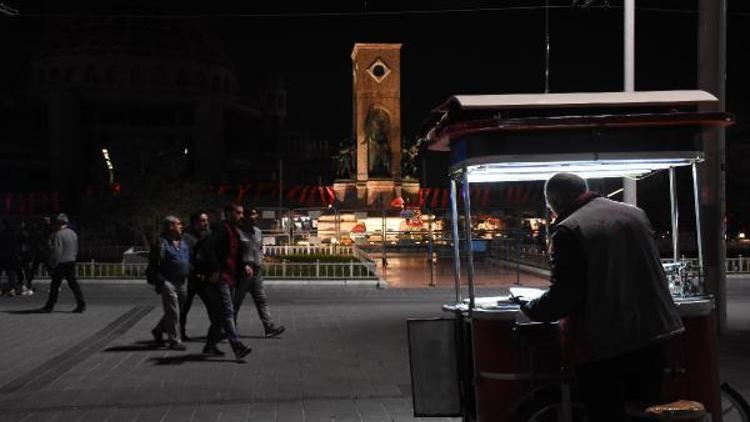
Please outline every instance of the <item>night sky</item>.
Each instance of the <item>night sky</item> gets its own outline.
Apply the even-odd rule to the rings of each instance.
[[[3,64],[0,68],[0,102],[23,95],[29,62],[40,35],[51,23],[83,15],[114,17],[123,14],[157,16],[194,20],[216,39],[237,76],[242,96],[251,99],[269,81],[282,80],[286,86],[288,103],[287,129],[311,134],[312,138],[336,143],[351,135],[351,50],[355,42],[402,42],[402,107],[404,139],[411,143],[428,111],[453,94],[540,93],[545,89],[545,33],[550,35],[550,92],[622,90],[622,1],[598,2],[599,7],[571,7],[572,1],[549,1],[547,26],[543,1],[409,1],[408,6],[396,1],[342,1],[308,2],[306,7],[290,2],[251,2],[229,6],[213,2],[180,1],[140,2],[107,2],[106,6],[90,1],[4,1],[21,12],[21,17],[0,17],[0,46],[3,52]],[[636,90],[694,89],[697,85],[697,0],[636,0]],[[729,153],[738,151],[736,145],[747,139],[747,83],[743,80],[750,70],[742,60],[750,26],[750,5],[730,0],[728,24],[728,110],[737,114],[738,124],[727,132]],[[736,180],[750,180],[750,176],[735,153],[728,161],[728,191]],[[429,179],[441,183],[448,157],[430,155]]]

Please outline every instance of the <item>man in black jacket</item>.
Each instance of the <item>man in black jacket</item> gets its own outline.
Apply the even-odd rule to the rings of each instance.
[[[684,330],[671,297],[652,230],[646,214],[639,208],[607,199],[589,191],[585,180],[572,173],[557,173],[545,183],[545,195],[548,206],[556,216],[551,237],[551,288],[539,298],[520,306],[533,321],[560,321],[565,361],[574,367],[584,403],[591,422],[624,420],[624,407],[627,402],[651,402],[659,400],[664,362],[661,341]]]
[[[206,269],[202,268],[207,241],[210,235],[210,222],[208,214],[204,212],[198,212],[190,216],[191,223],[190,227],[183,232],[183,239],[188,243],[191,253],[191,269],[188,277],[187,290],[184,305],[181,310],[180,317],[180,334],[183,342],[191,340],[186,333],[186,329],[187,315],[191,307],[196,294],[201,298],[207,310],[210,320],[214,315],[214,307],[207,292],[208,287]]]

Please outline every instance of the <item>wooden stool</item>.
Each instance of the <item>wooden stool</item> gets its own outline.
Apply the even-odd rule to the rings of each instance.
[[[646,407],[629,405],[626,409],[627,415],[632,419],[638,421],[656,421],[669,422],[673,421],[688,422],[701,422],[705,421],[707,413],[703,404],[699,402],[686,400],[679,400],[674,402],[658,404]]]

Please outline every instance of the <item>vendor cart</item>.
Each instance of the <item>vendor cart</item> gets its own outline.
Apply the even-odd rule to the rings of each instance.
[[[669,362],[665,368],[664,401],[683,399],[702,402],[714,421],[722,421],[718,363],[715,303],[704,287],[698,173],[702,160],[701,133],[708,128],[731,125],[733,118],[730,114],[698,111],[698,107],[718,100],[704,91],[655,91],[645,92],[454,96],[432,112],[422,132],[430,150],[450,152],[452,164],[449,170],[451,195],[455,302],[443,306],[444,314],[431,320],[408,320],[414,416],[459,416],[466,421],[480,421],[585,420],[584,410],[575,403],[571,375],[561,371],[558,324],[531,323],[507,297],[478,298],[475,291],[469,186],[474,183],[543,181],[559,171],[573,172],[587,178],[628,178],[634,181],[660,171],[669,172],[673,251],[671,257],[665,260],[665,270],[673,297],[687,330],[684,335],[675,337],[665,346]],[[679,167],[692,174],[698,259],[682,259],[678,248],[679,218],[676,173]],[[466,284],[462,283],[461,250],[466,257]],[[463,227],[459,227],[459,212],[463,212]]]

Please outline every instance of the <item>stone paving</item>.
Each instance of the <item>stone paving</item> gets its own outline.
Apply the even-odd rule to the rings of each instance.
[[[149,332],[160,316],[158,297],[143,283],[86,282],[83,286],[89,305],[88,311],[82,315],[70,313],[74,305],[67,289],[61,293],[61,302],[52,315],[27,312],[43,305],[45,285],[39,284],[40,294],[29,297],[0,298],[0,331],[4,340],[0,352],[0,421],[289,421],[455,421],[459,419],[413,417],[405,320],[411,318],[441,316],[440,305],[454,301],[452,288],[376,289],[372,287],[290,286],[268,286],[272,314],[288,329],[279,339],[265,339],[249,297],[240,315],[239,330],[254,352],[241,364],[230,358],[207,358],[200,354],[203,345],[200,339],[208,326],[203,306],[197,301],[189,317],[188,333],[196,338],[184,352],[160,350],[151,345]],[[720,343],[722,375],[747,395],[750,391],[750,367],[747,356],[750,333],[750,280],[730,282],[730,330]],[[505,289],[479,287],[479,295],[501,295]],[[230,353],[226,342],[219,347]]]
[[[159,350],[151,345],[149,332],[160,316],[157,297],[143,284],[84,283],[89,309],[82,315],[70,313],[73,305],[68,291],[61,293],[62,301],[51,315],[27,312],[43,305],[44,293],[27,298],[4,298],[0,303],[0,329],[6,341],[0,351],[0,421],[290,421],[413,421],[411,395],[405,319],[440,315],[440,305],[451,300],[452,291],[444,289],[375,289],[371,287],[268,287],[273,314],[288,330],[278,339],[261,338],[261,326],[249,300],[240,315],[239,329],[248,345],[254,349],[244,365],[229,358],[205,358],[201,353],[202,341],[189,342],[187,352]],[[190,313],[188,333],[200,338],[208,326],[204,307],[199,303]],[[221,348],[230,353],[227,343]]]

